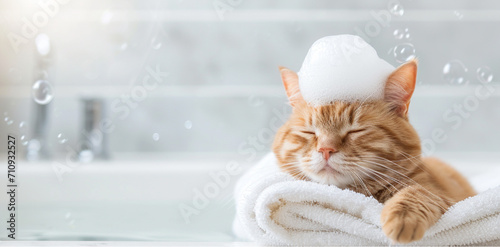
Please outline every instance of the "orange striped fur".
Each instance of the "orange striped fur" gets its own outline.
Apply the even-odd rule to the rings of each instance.
[[[430,158],[422,158],[419,136],[409,122],[407,114],[410,101],[415,85],[417,61],[410,61],[394,71],[387,80],[384,99],[372,101],[332,102],[328,105],[313,107],[306,103],[300,94],[297,74],[291,70],[281,67],[281,74],[293,111],[289,120],[278,130],[273,145],[273,150],[278,160],[281,169],[298,179],[333,185],[358,192],[370,196],[385,204],[381,217],[384,233],[397,243],[406,243],[421,239],[428,228],[434,224],[451,205],[475,194],[474,190],[462,175],[452,168],[436,159]],[[326,160],[318,150],[325,143],[335,148],[335,152]]]

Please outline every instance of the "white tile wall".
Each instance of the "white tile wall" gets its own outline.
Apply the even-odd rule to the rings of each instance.
[[[76,146],[83,121],[80,100],[83,95],[104,98],[109,106],[124,94],[130,94],[147,74],[147,67],[158,67],[169,72],[169,77],[132,110],[125,120],[117,119],[115,130],[109,134],[111,152],[236,152],[238,146],[267,127],[275,109],[282,109],[285,99],[277,69],[278,64],[298,70],[311,43],[322,36],[345,33],[355,33],[356,28],[364,29],[374,19],[369,12],[387,9],[387,1],[314,1],[242,1],[220,20],[212,6],[215,1],[81,1],[73,0],[61,8],[39,32],[48,33],[53,46],[51,68],[47,71],[56,96],[50,106],[50,150],[55,153],[65,151],[67,146]],[[473,95],[477,83],[476,68],[489,65],[497,82],[500,71],[498,42],[500,38],[498,27],[500,3],[492,1],[471,2],[465,1],[418,1],[400,0],[405,12],[402,17],[392,16],[391,22],[369,41],[378,51],[379,55],[395,66],[399,64],[388,51],[403,41],[395,39],[392,33],[396,28],[408,28],[411,35],[409,42],[415,46],[420,63],[418,79],[421,83],[412,104],[411,119],[423,139],[430,138],[434,129],[442,128],[448,139],[436,146],[436,151],[465,152],[500,152],[500,87],[496,86],[495,96],[482,102],[457,129],[452,128],[452,122],[443,119],[443,114],[455,104],[463,104],[468,95]],[[29,88],[35,77],[35,52],[32,38],[15,53],[7,38],[8,33],[20,33],[22,17],[30,18],[41,10],[39,6],[21,1],[0,3],[2,15],[0,19],[0,88],[0,114],[5,113],[17,122],[24,121],[31,127],[33,104]],[[472,87],[448,86],[442,74],[443,67],[449,60],[459,59],[468,69],[467,76]],[[2,120],[0,134],[19,131],[16,124],[8,125]],[[68,137],[69,142],[62,145],[57,142],[59,132]],[[115,119],[119,113],[110,109],[109,116]],[[185,128],[186,121],[191,121],[192,129]],[[156,132],[160,138],[155,142],[152,137]],[[102,22],[111,16],[108,24]],[[0,142],[1,149],[6,143]]]

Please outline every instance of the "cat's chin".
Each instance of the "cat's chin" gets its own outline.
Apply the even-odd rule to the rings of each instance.
[[[350,184],[353,182],[351,178],[328,166],[327,166],[317,173],[309,176],[310,177],[312,181],[322,184],[333,185],[340,188],[345,188]]]
[[[324,165],[326,166],[320,170],[319,173],[324,173],[328,175],[338,176],[342,174],[337,170],[328,165]]]

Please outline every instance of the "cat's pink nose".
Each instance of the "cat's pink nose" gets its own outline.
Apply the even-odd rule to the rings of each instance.
[[[320,147],[318,151],[322,153],[325,160],[328,160],[331,154],[336,153],[337,151],[336,149],[327,147],[322,147],[321,149]]]

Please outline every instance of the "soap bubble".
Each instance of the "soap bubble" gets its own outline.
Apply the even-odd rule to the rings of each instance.
[[[5,121],[7,125],[11,125],[13,123],[13,119],[12,121],[9,117],[5,117],[4,120]]]
[[[93,160],[94,159],[94,155],[92,151],[87,149],[80,151],[80,154],[79,152],[78,157],[79,161],[84,162],[82,163],[87,163]]]
[[[53,99],[53,95],[52,88],[49,82],[45,80],[38,80],[33,84],[32,91],[33,97],[35,102],[42,105],[48,104]]]
[[[40,141],[36,139],[32,139],[29,143],[29,150],[33,151],[37,151],[36,152],[40,150],[41,149],[41,145]]]
[[[394,51],[394,47],[393,47],[389,49],[387,53],[388,55],[392,55]]]
[[[398,16],[402,16],[404,14],[404,10],[401,4],[397,3],[393,3],[389,6],[389,10],[393,15]]]
[[[101,18],[101,23],[105,24],[109,24],[113,16],[113,13],[108,10],[106,10],[102,13]]]
[[[154,141],[158,141],[160,139],[160,135],[158,133],[154,133],[152,137]]]
[[[161,42],[156,42],[158,43],[153,44],[152,48],[153,46],[153,49],[157,50],[161,48],[162,44]]]
[[[248,100],[248,104],[251,106],[256,107],[261,106],[263,104],[263,100],[259,98],[254,95],[250,95],[252,96],[249,96]]]
[[[158,37],[156,37],[151,41],[151,45],[153,49],[157,50],[161,48],[162,44]]]
[[[482,66],[484,67],[481,67],[476,70],[477,76],[480,82],[484,83],[488,83],[492,82],[493,78],[493,75],[490,68],[486,66]]]
[[[393,55],[396,60],[401,63],[409,61],[414,58],[415,58],[415,50],[414,46],[410,43],[402,43],[404,44],[400,44],[394,47],[393,51]]]
[[[407,28],[403,29],[395,29],[393,32],[394,37],[397,39],[404,39],[402,38],[410,39],[410,36],[409,29]]]
[[[21,142],[23,146],[27,146],[28,144],[28,137],[27,139],[26,135],[21,135],[20,138]]]
[[[61,145],[62,144],[66,143],[68,141],[64,136],[62,133],[60,133],[57,135],[58,141]]]
[[[68,225],[72,227],[74,226],[76,221],[72,216],[71,212],[67,212],[65,215],[65,220],[67,221]]]
[[[301,94],[306,102],[315,106],[330,104],[333,100],[346,101],[361,101],[371,99],[378,99],[383,98],[385,80],[389,74],[393,72],[395,68],[387,62],[379,58],[374,48],[364,41],[361,37],[353,35],[336,35],[334,36],[326,36],[315,41],[309,50],[300,69],[300,79],[299,81]],[[347,48],[356,48],[355,55],[343,53],[342,47]],[[370,64],[369,68],[361,68],[358,63]]]
[[[128,45],[128,43],[122,43],[120,47],[120,51],[121,50],[123,51],[127,49]]]
[[[453,60],[447,63],[446,63],[444,67],[443,68],[443,73],[445,80],[446,80],[451,84],[456,85],[460,85],[465,84],[468,82],[467,77],[467,73],[468,69],[458,60]]]
[[[186,129],[191,129],[192,127],[192,122],[190,120],[186,120],[188,121],[185,121],[184,126]]]
[[[37,50],[40,55],[45,56],[49,54],[50,50],[50,39],[47,34],[42,33],[38,35],[37,35],[35,39],[35,43],[36,47]]]
[[[394,38],[399,39],[404,39],[402,38],[409,39],[410,39],[411,35],[410,34],[410,30],[407,28],[404,29],[400,28],[402,29],[397,29],[392,32],[392,35],[394,35]]]
[[[394,30],[393,34],[396,39],[402,39],[404,36],[404,34],[402,30],[401,29],[397,29],[395,30]]]

